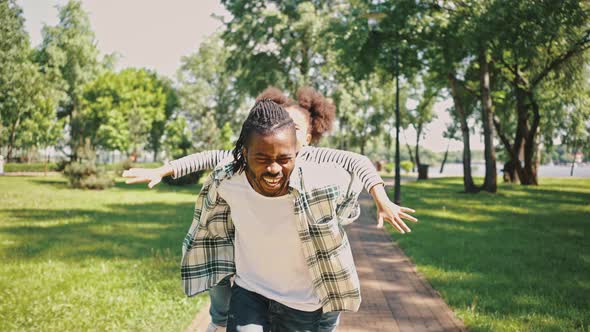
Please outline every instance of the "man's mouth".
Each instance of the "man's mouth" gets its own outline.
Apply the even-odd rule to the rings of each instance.
[[[282,177],[274,177],[262,176],[262,179],[265,184],[270,187],[276,187],[280,184]]]

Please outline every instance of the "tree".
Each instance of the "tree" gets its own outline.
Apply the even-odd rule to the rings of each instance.
[[[152,122],[148,141],[147,148],[153,151],[153,161],[156,162],[158,154],[162,146],[162,139],[165,132],[166,121],[171,118],[175,111],[179,106],[179,99],[177,92],[172,83],[168,78],[160,77],[153,73],[156,88],[159,87],[166,96],[166,101],[164,109],[164,115],[163,119],[158,117]]]
[[[70,0],[66,5],[59,7],[59,22],[55,27],[45,26],[42,31],[43,41],[35,57],[36,62],[40,64],[42,72],[61,95],[57,114],[59,118],[66,118],[69,129],[69,143],[71,160],[77,160],[76,152],[83,144],[84,135],[81,130],[81,123],[79,118],[81,99],[84,85],[92,81],[99,73],[101,69],[101,64],[98,59],[99,53],[96,43],[94,33],[91,28],[87,13],[83,10],[80,1]]]
[[[337,106],[337,117],[342,126],[340,135],[347,135],[341,138],[347,142],[347,148],[358,147],[361,154],[365,155],[367,144],[374,138],[378,138],[383,130],[383,126],[385,110],[391,103],[391,98],[383,98],[391,95],[386,95],[382,89],[381,79],[377,75],[373,75],[369,79],[358,82],[349,79],[346,83],[339,84],[334,93],[334,100]],[[385,86],[390,88],[392,84],[385,84]]]
[[[178,90],[180,107],[193,133],[194,147],[199,150],[221,148],[232,138],[223,138],[222,134],[232,133],[240,129],[242,121],[245,117],[246,111],[243,106],[245,99],[244,95],[236,89],[236,79],[233,73],[226,68],[226,62],[229,56],[227,48],[219,37],[214,35],[202,43],[198,50],[193,54],[182,58],[178,74],[179,86]]]
[[[123,70],[119,73],[105,72],[94,81],[86,85],[82,95],[79,118],[80,128],[80,134],[86,138],[90,138],[92,147],[101,147],[106,149],[124,151],[131,155],[136,156],[139,148],[146,144],[153,133],[152,125],[166,121],[166,117],[170,110],[166,109],[175,103],[169,98],[175,98],[173,93],[164,90],[163,83],[155,74],[144,69],[135,69],[131,68]]]
[[[500,69],[499,73],[512,92],[506,97],[511,101],[513,117],[504,115],[494,122],[498,134],[511,159],[521,184],[528,185],[538,185],[537,164],[542,118],[546,113],[540,102],[546,92],[545,87],[553,81],[558,81],[563,85],[584,78],[581,74],[588,59],[584,53],[590,46],[589,11],[586,3],[572,0],[557,3],[549,1],[532,0],[510,3],[510,10],[506,10],[507,3],[498,0],[490,6],[488,23],[491,29],[499,31],[491,41],[491,57]],[[511,125],[501,120],[514,119],[514,131],[509,131]],[[511,108],[504,108],[508,112]]]
[[[459,140],[458,133],[457,134],[458,128],[458,127],[456,123],[449,123],[443,135],[443,137],[448,138],[447,145],[441,164],[441,167],[439,173],[443,173],[444,167],[446,163],[448,155],[451,140]],[[450,112],[453,113],[453,111]]]
[[[421,164],[419,147],[421,138],[423,139],[425,126],[432,121],[436,117],[433,111],[433,107],[437,97],[438,91],[433,86],[425,85],[421,82],[418,82],[412,94],[412,99],[418,102],[415,108],[409,110],[406,115],[407,123],[413,127],[416,132],[416,141],[414,159],[418,168]]]
[[[56,96],[46,82],[44,77],[39,73],[39,68],[31,61],[31,51],[29,47],[29,37],[24,28],[24,20],[21,9],[13,0],[0,2],[0,64],[0,112],[0,145],[7,145],[7,160],[11,160],[13,149],[17,146],[22,148],[37,147],[45,147],[54,143],[60,133],[54,125]]]
[[[577,153],[581,152],[587,155],[590,151],[590,82],[581,80],[574,86],[572,86],[569,92],[562,95],[560,99],[563,103],[563,107],[559,121],[559,133],[562,143],[572,155],[572,161],[570,175],[573,176]],[[583,73],[588,74],[588,68]]]
[[[185,117],[179,115],[176,116],[166,123],[165,130],[164,146],[167,156],[176,159],[186,156],[192,148],[192,137],[191,132]]]
[[[228,65],[227,70],[236,73],[236,88],[240,91],[253,97],[270,85],[289,91],[295,91],[298,86],[310,85],[326,94],[332,89],[333,73],[325,68],[330,59],[332,50],[327,39],[326,24],[331,14],[328,3],[301,1],[223,0],[222,2],[233,18],[225,24],[223,39],[229,50]]]

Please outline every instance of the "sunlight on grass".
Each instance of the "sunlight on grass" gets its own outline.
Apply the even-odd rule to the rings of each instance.
[[[69,189],[61,177],[1,177],[0,183],[0,258],[3,262],[0,268],[0,331],[41,330],[45,331],[94,330],[179,331],[188,326],[203,303],[204,295],[187,299],[181,288],[179,266],[182,240],[191,223],[197,188],[173,188],[163,185],[152,191],[141,185],[127,186],[118,182],[117,187],[104,191],[86,191]]]
[[[395,240],[417,265],[418,269],[442,295],[445,300],[472,331],[556,331],[573,330],[590,331],[590,245],[586,237],[590,228],[590,179],[542,179],[542,185],[537,187],[501,184],[498,194],[480,193],[475,195],[462,193],[461,178],[445,178],[405,184],[402,190],[403,205],[414,208],[420,223],[414,225],[412,233],[402,236],[388,228]]]

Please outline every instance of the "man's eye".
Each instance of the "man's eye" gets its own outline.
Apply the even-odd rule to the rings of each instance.
[[[293,158],[284,158],[280,159],[277,161],[281,164],[285,164],[289,163],[292,159]]]

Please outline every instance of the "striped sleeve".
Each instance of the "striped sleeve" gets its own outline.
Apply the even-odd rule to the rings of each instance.
[[[352,152],[327,148],[321,148],[309,146],[302,148],[299,157],[304,160],[319,163],[335,163],[339,165],[349,172],[354,173],[363,184],[368,193],[372,187],[379,184],[384,184],[383,180],[370,160],[365,156]]]
[[[175,179],[197,171],[214,169],[217,164],[232,154],[232,150],[210,150],[189,155],[169,162],[169,164],[173,169],[173,178]]]

